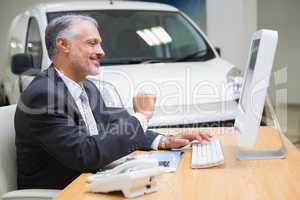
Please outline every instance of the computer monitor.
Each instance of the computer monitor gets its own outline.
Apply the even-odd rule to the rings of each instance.
[[[244,147],[251,147],[255,146],[256,142],[257,134],[260,124],[265,103],[267,92],[272,71],[272,67],[277,44],[278,36],[277,31],[267,30],[259,30],[253,34],[247,67],[244,74],[244,80],[236,117],[234,126],[237,134],[238,142],[239,146]]]

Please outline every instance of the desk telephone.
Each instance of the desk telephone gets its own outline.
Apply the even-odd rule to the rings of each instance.
[[[88,177],[87,181],[88,183],[88,191],[93,192],[97,192],[106,193],[114,191],[119,191],[121,190],[126,198],[131,198],[157,191],[157,181],[165,171],[164,167],[159,167],[157,159],[144,158],[140,159],[130,160],[125,162],[111,169],[99,172],[94,175]]]

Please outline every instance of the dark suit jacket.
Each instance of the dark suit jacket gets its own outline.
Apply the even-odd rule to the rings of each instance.
[[[87,80],[84,83],[84,87],[88,95],[93,114],[98,126],[99,135],[89,136],[86,126],[74,100],[68,90],[63,81],[52,66],[38,75],[21,95],[17,107],[15,117],[16,143],[18,176],[18,189],[31,188],[35,188],[62,189],[83,172],[94,172],[115,160],[132,152],[137,149],[144,150],[150,149],[151,145],[157,134],[150,131],[144,132],[138,120],[134,117],[130,115],[123,109],[113,109],[106,107],[97,88],[91,81]]]

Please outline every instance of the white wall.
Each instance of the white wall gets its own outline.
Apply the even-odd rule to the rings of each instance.
[[[230,61],[238,67],[244,69],[246,64],[250,42],[251,34],[258,29],[265,28],[278,30],[279,34],[279,42],[275,62],[273,67],[275,72],[283,68],[287,67],[287,83],[273,86],[272,93],[275,93],[278,88],[287,87],[287,104],[300,104],[300,90],[298,89],[300,72],[300,64],[299,60],[300,46],[300,11],[299,13],[300,4],[300,0],[228,0],[224,1],[216,0],[207,0],[207,34],[210,40],[217,46],[221,47],[223,58]],[[284,69],[280,74],[286,73]],[[282,79],[285,79],[283,75]]]
[[[266,28],[278,30],[279,36],[278,47],[275,61],[274,66],[274,71],[278,71],[276,70],[287,67],[287,83],[280,85],[276,86],[277,91],[283,88],[287,88],[287,104],[300,104],[300,92],[299,88],[300,80],[299,75],[300,77],[300,11],[299,13],[300,5],[300,0],[258,0],[258,28]]]
[[[251,34],[257,30],[257,0],[207,0],[207,33],[208,37],[212,43],[216,46],[220,47],[222,51],[222,57],[227,60],[234,64],[241,69],[244,70],[247,60],[248,52],[251,40]]]

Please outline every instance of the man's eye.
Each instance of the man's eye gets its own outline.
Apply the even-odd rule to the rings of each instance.
[[[92,46],[96,45],[96,42],[94,41],[88,41],[88,44]]]

